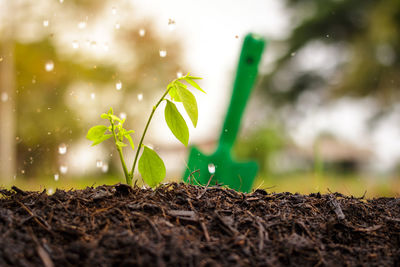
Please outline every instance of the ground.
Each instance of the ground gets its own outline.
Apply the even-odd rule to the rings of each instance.
[[[400,198],[383,198],[369,199],[349,197],[337,193],[304,195],[287,193],[269,193],[259,189],[249,195],[217,187],[198,187],[182,184],[170,183],[153,190],[127,186],[122,184],[68,191],[58,190],[53,194],[24,191],[16,187],[11,190],[0,189],[0,266],[215,266],[400,266]]]

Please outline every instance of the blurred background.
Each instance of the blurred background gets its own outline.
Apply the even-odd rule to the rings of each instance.
[[[234,150],[237,159],[259,161],[260,171],[254,187],[278,192],[285,191],[302,193],[336,191],[357,196],[400,196],[400,2],[395,0],[254,0],[249,2],[226,0],[215,1],[105,0],[0,0],[0,186],[8,187],[14,184],[24,189],[37,190],[47,188],[50,193],[57,188],[80,188],[91,185],[112,184],[123,181],[119,159],[111,141],[92,148],[85,136],[91,126],[104,123],[99,115],[112,107],[117,115],[127,118],[127,129],[135,129],[134,140],[137,144],[151,109],[171,80],[188,72],[204,78],[200,83],[207,94],[195,93],[199,106],[199,121],[196,129],[190,128],[190,143],[209,153],[214,151],[228,104],[243,37],[249,32],[261,34],[270,41],[261,63],[258,81],[247,107],[240,136]],[[180,179],[187,160],[187,149],[175,140],[164,121],[161,107],[152,123],[145,143],[152,145],[166,162],[168,181]],[[128,163],[132,161],[134,154],[126,151]]]

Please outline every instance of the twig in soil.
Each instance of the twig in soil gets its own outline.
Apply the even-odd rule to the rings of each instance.
[[[24,196],[28,195],[28,193],[22,190],[15,186],[12,186],[12,189],[18,193],[19,194],[20,194]]]
[[[179,219],[191,221],[198,221],[198,217],[196,213],[194,211],[180,210],[168,210],[167,213],[168,215],[179,218]]]
[[[189,184],[192,184],[191,178],[194,180],[192,181],[196,181],[199,186],[200,184],[195,178],[193,174],[198,172],[199,173],[200,173],[200,169],[196,169],[198,170],[195,170],[190,173],[188,178]]]
[[[48,253],[42,246],[35,235],[30,227],[28,227],[28,231],[30,234],[33,240],[36,244],[36,250],[43,263],[44,266],[47,267],[54,267],[54,264],[49,254]]]
[[[214,175],[213,173],[210,177],[210,178],[207,184],[204,189],[197,197],[197,199],[200,199],[205,193],[211,181],[214,176]]]
[[[210,242],[210,238],[207,227],[204,221],[204,220],[201,219],[200,221],[200,225],[203,231],[205,238],[207,242]]]
[[[151,221],[151,219],[144,215],[138,212],[131,212],[132,214],[145,219],[150,225],[155,233],[158,239],[161,240],[162,238],[162,236],[159,231],[155,224]]]
[[[24,210],[28,212],[31,217],[37,222],[37,224],[49,232],[51,232],[51,228],[47,223],[45,220],[40,217],[36,215],[27,207],[24,204],[17,200],[15,200]],[[41,222],[42,221],[44,222]]]
[[[339,220],[344,220],[345,218],[345,216],[342,210],[340,205],[336,199],[337,198],[335,198],[331,195],[329,195],[329,199],[330,203],[334,209],[334,211],[336,214]]]

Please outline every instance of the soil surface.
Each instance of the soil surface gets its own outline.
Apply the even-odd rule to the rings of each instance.
[[[47,195],[46,191],[40,192],[23,191],[15,187],[10,191],[0,189],[0,266],[214,266],[400,266],[400,198],[381,198],[369,200],[344,196],[337,193],[304,195],[285,193],[268,193],[260,189],[250,194],[244,194],[228,189],[213,187],[198,187],[173,183],[162,186],[155,190],[130,187],[122,184],[68,191],[58,190],[53,195]]]

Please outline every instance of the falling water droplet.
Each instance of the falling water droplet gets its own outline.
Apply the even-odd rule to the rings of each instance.
[[[291,55],[293,58],[296,54],[296,52],[292,52]]]
[[[3,102],[7,102],[9,98],[8,93],[6,92],[2,92],[1,95],[1,101]]]
[[[182,72],[178,71],[180,72],[177,72],[176,76],[177,74],[177,78],[181,78],[183,76]]]
[[[86,27],[87,25],[85,21],[80,21],[78,24],[78,28],[81,29],[87,28]]]
[[[97,160],[96,163],[96,167],[98,168],[100,168],[104,165],[103,164],[102,160]]]
[[[59,168],[59,169],[62,174],[66,174],[68,171],[68,166],[64,165],[61,165]]]
[[[108,171],[108,167],[109,168],[107,163],[104,163],[102,167],[101,166],[101,170],[104,174],[105,173]]]
[[[43,22],[43,26],[46,27],[50,26],[49,25],[49,20],[44,20]]]
[[[53,188],[49,188],[48,191],[48,195],[52,195],[54,192]]]
[[[58,147],[58,150],[59,154],[63,155],[66,154],[67,150],[67,146],[63,143]]]
[[[115,6],[113,6],[112,9],[112,13],[114,16],[117,12],[117,10]]]
[[[168,23],[168,27],[170,31],[173,31],[175,29],[176,25],[175,21],[173,19],[169,19]]]
[[[95,93],[91,93],[90,96],[91,99],[94,100],[96,96]]]
[[[210,174],[214,174],[215,172],[216,167],[215,166],[213,163],[209,163],[211,164],[208,164],[208,170]]]
[[[126,119],[127,115],[125,112],[121,112],[119,116],[121,119]]]
[[[54,180],[57,181],[59,180],[59,174],[57,173],[55,174],[54,175]]]
[[[54,67],[54,62],[50,60],[51,61],[47,61],[45,64],[45,69],[48,73],[49,72],[53,71]]]
[[[122,85],[121,81],[118,81],[116,84],[116,88],[117,90],[121,90],[122,89]]]
[[[115,29],[118,29],[116,30],[120,29],[120,24],[117,22],[115,25]]]
[[[138,101],[142,101],[143,99],[143,94],[141,93],[137,95]]]
[[[140,29],[139,32],[139,36],[143,37],[144,35],[145,37],[146,31],[145,29],[144,29]]]
[[[79,47],[79,42],[76,40],[75,39],[72,43],[72,47],[75,49],[78,49]]]
[[[21,174],[25,174],[25,170],[21,170]]]
[[[167,51],[165,50],[159,50],[159,54],[161,58],[162,57],[163,58],[167,56]]]
[[[59,0],[60,3],[63,3],[65,1],[63,0]]]
[[[326,37],[329,38],[330,36],[331,35],[327,34]]]
[[[0,62],[4,61],[3,60],[3,57],[0,57]]]

